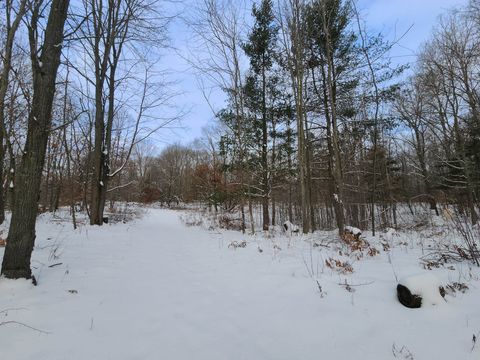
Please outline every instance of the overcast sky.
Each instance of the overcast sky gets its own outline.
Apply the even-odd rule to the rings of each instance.
[[[381,32],[390,40],[398,37],[410,28],[409,32],[403,37],[392,53],[396,61],[400,63],[411,63],[415,61],[415,55],[421,45],[428,39],[432,29],[435,25],[439,15],[446,12],[450,8],[466,4],[469,0],[359,0],[359,6],[370,31]],[[213,113],[203,98],[202,93],[197,86],[194,74],[182,57],[173,51],[168,51],[161,62],[161,67],[169,69],[171,78],[178,82],[174,86],[181,94],[175,102],[180,109],[188,110],[188,114],[184,116],[181,127],[170,132],[164,131],[157,137],[159,148],[172,143],[188,143],[201,136],[202,128],[213,121]],[[187,27],[179,20],[172,23],[170,29],[171,44],[183,54],[188,45],[189,35]],[[180,13],[184,13],[198,1],[192,0],[187,0],[182,3],[177,3],[170,11]],[[220,108],[223,102],[222,96],[217,96],[213,104]]]

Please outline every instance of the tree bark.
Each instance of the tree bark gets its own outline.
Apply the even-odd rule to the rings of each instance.
[[[16,180],[15,189],[15,198],[12,210],[12,217],[2,267],[2,274],[8,278],[32,278],[30,262],[35,240],[35,225],[38,209],[38,202],[42,173],[45,160],[46,148],[51,127],[52,107],[55,91],[55,85],[58,68],[60,63],[61,47],[64,37],[63,30],[67,15],[69,0],[52,0],[48,21],[45,29],[44,42],[40,57],[37,56],[36,36],[39,13],[39,7],[33,10],[29,31],[33,77],[33,91],[32,106],[29,115],[26,143]]]
[[[6,39],[4,47],[4,53],[2,54],[3,66],[0,76],[0,184],[3,183],[4,173],[4,163],[6,150],[6,146],[3,145],[6,135],[5,116],[5,101],[8,88],[11,66],[15,34],[25,13],[26,4],[26,0],[21,1],[13,23],[11,23],[12,2],[9,0],[6,3]],[[5,221],[5,198],[3,188],[0,192],[0,225]]]
[[[267,120],[266,97],[266,81],[265,64],[262,69],[262,146],[261,155],[262,161],[262,188],[263,192],[262,197],[263,228],[264,231],[268,231],[270,223],[269,208],[269,204],[270,188],[269,183],[268,152],[268,135]]]

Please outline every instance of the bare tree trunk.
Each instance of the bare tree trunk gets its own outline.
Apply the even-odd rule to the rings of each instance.
[[[268,149],[268,135],[267,120],[266,97],[266,76],[265,69],[263,66],[262,73],[262,148],[261,152],[262,172],[262,187],[263,193],[262,200],[263,222],[263,230],[268,232],[270,223],[269,208],[269,204],[270,188],[269,184],[270,180],[269,178]]]
[[[252,235],[255,234],[255,226],[253,214],[252,201],[251,197],[249,197],[248,205],[249,215],[251,229],[251,233]]]
[[[3,184],[4,172],[3,174],[6,148],[3,144],[6,136],[5,115],[5,101],[9,83],[9,78],[11,67],[13,48],[15,35],[21,21],[25,13],[26,4],[26,0],[22,0],[20,3],[13,22],[11,20],[13,1],[11,0],[6,0],[5,8],[6,16],[6,39],[3,53],[1,54],[2,62],[2,70],[0,76],[0,184]],[[0,192],[0,225],[5,221],[5,198],[3,188]]]
[[[293,188],[291,176],[293,170],[292,163],[292,157],[290,149],[288,151],[287,161],[288,169],[288,220],[293,223]],[[287,146],[290,147],[292,143],[290,125],[290,121],[288,121],[287,124]]]
[[[73,179],[71,167],[72,156],[71,153],[71,148],[69,145],[67,137],[67,126],[63,126],[63,145],[65,149],[66,162],[67,172],[67,181],[70,188],[69,190],[71,195],[70,208],[72,219],[73,228],[77,230],[76,212],[75,199],[73,195],[75,192],[75,188],[73,183]],[[64,94],[63,110],[63,114],[64,122],[68,118],[67,103],[68,95],[68,83],[69,79],[68,75],[68,71],[65,81]]]
[[[375,236],[375,201],[377,182],[376,176],[377,162],[377,154],[378,132],[378,121],[380,106],[379,87],[378,89],[377,77],[373,66],[374,66],[367,48],[366,41],[366,36],[364,30],[361,25],[359,14],[356,7],[355,2],[352,2],[357,22],[359,34],[360,34],[362,51],[366,59],[372,82],[374,89],[374,93],[375,109],[374,113],[373,156],[373,161],[372,165],[373,171],[373,180],[371,196],[371,202],[372,216],[371,220],[372,230],[372,236]]]
[[[304,128],[304,84],[305,62],[305,46],[304,9],[305,3],[301,0],[289,0],[289,13],[286,17],[287,24],[284,24],[281,16],[281,25],[283,37],[284,47],[287,54],[288,64],[294,96],[297,131],[297,157],[299,170],[300,188],[300,199],[302,215],[302,225],[303,233],[307,233],[311,232],[309,195],[307,178],[308,174],[307,168],[306,147],[306,140]]]
[[[304,114],[304,122],[306,137],[306,146],[305,153],[306,171],[307,169],[306,178],[307,198],[307,202],[309,206],[310,231],[315,231],[315,215],[313,202],[312,183],[312,170],[311,166],[313,154],[311,141],[309,137],[309,132],[308,121],[306,111]],[[305,91],[305,97],[307,97],[307,93]]]
[[[245,233],[246,231],[246,225],[245,208],[245,198],[242,194],[241,201],[241,205],[240,203],[241,209],[241,217],[242,229],[242,233]]]
[[[327,14],[325,3],[322,3],[322,14],[324,17],[323,22],[324,32],[326,39],[325,43],[326,61],[327,68],[324,76],[329,109],[325,109],[330,115],[330,121],[327,121],[327,136],[329,139],[329,146],[331,161],[330,167],[333,191],[333,202],[339,234],[343,235],[345,224],[345,219],[343,199],[343,186],[342,165],[339,144],[339,140],[337,118],[337,109],[335,85],[335,70],[329,30],[327,26],[328,22],[326,18]]]
[[[63,30],[67,15],[69,0],[52,0],[49,17],[44,35],[44,42],[38,58],[37,33],[41,2],[35,3],[29,26],[29,35],[33,75],[33,91],[32,106],[29,115],[26,143],[18,173],[16,177],[15,192],[15,200],[12,210],[12,217],[2,267],[2,274],[8,278],[32,278],[30,262],[35,240],[35,224],[37,215],[39,194],[47,144],[51,126],[52,110],[57,72],[59,65],[63,39]]]
[[[90,225],[103,225],[103,215],[101,207],[102,185],[103,187],[102,178],[103,180],[104,146],[103,142],[104,136],[104,110],[102,98],[103,95],[102,88],[97,84],[96,95],[96,104],[95,125],[94,129],[95,135],[93,155],[93,173],[91,189],[90,208]]]
[[[271,223],[273,227],[274,226],[276,225],[276,202],[274,197],[272,195],[271,199],[272,207],[272,218],[271,216],[272,221]]]

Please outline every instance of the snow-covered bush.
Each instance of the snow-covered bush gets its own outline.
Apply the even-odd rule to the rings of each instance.
[[[299,226],[294,224],[288,220],[283,223],[283,229],[287,234],[298,233],[299,233]]]

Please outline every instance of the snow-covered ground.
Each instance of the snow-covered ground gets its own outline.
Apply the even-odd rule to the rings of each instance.
[[[425,271],[418,260],[427,245],[425,239],[411,233],[400,235],[390,232],[383,235],[384,249],[378,240],[368,239],[380,253],[374,256],[345,253],[333,243],[334,233],[320,233],[306,237],[299,235],[287,236],[280,234],[272,238],[244,236],[237,232],[212,230],[199,226],[186,226],[179,218],[180,212],[151,208],[143,217],[132,222],[95,227],[82,226],[75,232],[68,221],[53,221],[50,215],[42,215],[38,221],[37,242],[32,263],[39,285],[35,287],[25,281],[0,280],[0,359],[72,360],[79,359],[198,359],[214,360],[255,359],[289,360],[326,359],[418,359],[480,359],[480,338],[475,345],[472,339],[480,336],[480,270],[465,263]],[[446,302],[419,309],[404,308],[396,299],[397,278],[432,272],[443,283],[464,282],[470,290],[446,296]]]

